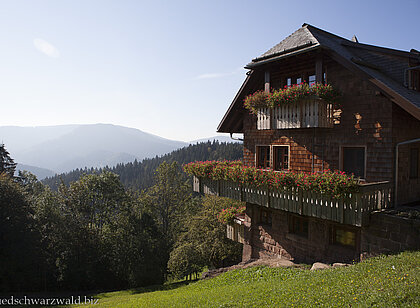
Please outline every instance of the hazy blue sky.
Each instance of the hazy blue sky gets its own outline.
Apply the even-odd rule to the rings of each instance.
[[[356,34],[360,42],[405,50],[420,49],[420,28],[419,24],[420,0],[286,1],[228,1],[144,1],[104,0],[0,1],[0,125],[37,126],[41,125],[107,123],[133,127],[168,138],[186,141],[215,135],[216,128],[245,77],[244,65],[276,44],[296,30],[305,22],[347,38]]]

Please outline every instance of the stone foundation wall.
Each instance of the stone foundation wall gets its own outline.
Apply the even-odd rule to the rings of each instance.
[[[362,228],[361,235],[361,244],[362,258],[369,257],[381,254],[393,253],[406,250],[420,250],[420,219],[411,219],[378,212],[372,214],[370,217],[370,222],[368,227]]]
[[[292,214],[284,211],[264,208],[253,204],[248,203],[246,207],[243,262],[253,258],[263,258],[267,256],[277,256],[298,262],[305,263],[321,262],[328,263],[340,262],[349,263],[380,254],[397,252],[407,250],[420,250],[420,220],[399,217],[382,213],[375,213],[371,215],[369,225],[363,228],[340,224],[326,220]],[[334,243],[334,229],[341,229],[355,233],[355,245],[351,247]],[[290,225],[294,217],[306,219],[308,226],[307,235],[297,234]],[[271,217],[271,224],[261,220],[261,211],[268,213]]]
[[[262,210],[271,212],[271,225],[260,222],[260,213],[262,208],[251,204],[247,204],[247,209],[243,261],[249,260],[251,258],[263,258],[266,256],[273,256],[277,255],[295,262],[312,263],[317,261],[330,263],[335,262],[350,262],[359,260],[360,252],[358,248],[360,239],[360,228],[350,226],[346,226],[346,228],[356,233],[356,247],[350,247],[333,244],[331,240],[331,231],[333,227],[340,225],[329,221],[308,217],[304,217],[308,222],[308,232],[307,236],[300,235],[295,233],[290,229],[289,224],[293,216],[298,216],[284,211],[264,209]]]

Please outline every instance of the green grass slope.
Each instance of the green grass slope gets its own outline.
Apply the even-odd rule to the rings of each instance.
[[[186,285],[163,286],[159,291],[153,288],[106,293],[96,295],[99,304],[93,307],[320,307],[420,307],[420,252],[406,252],[398,255],[373,258],[353,266],[319,271],[314,271],[292,268],[277,268],[257,267],[240,270],[231,271],[212,279],[200,281]],[[84,305],[79,307],[88,307]]]

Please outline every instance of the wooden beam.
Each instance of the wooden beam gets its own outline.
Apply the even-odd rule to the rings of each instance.
[[[264,88],[265,92],[270,92],[270,73],[269,71],[265,71],[265,86]]]
[[[323,77],[322,60],[322,55],[318,55],[316,61],[315,74],[316,72],[316,82],[319,83],[323,83]]]

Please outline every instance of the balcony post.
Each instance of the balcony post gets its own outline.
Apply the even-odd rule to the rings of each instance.
[[[265,76],[264,74],[265,78],[264,77],[265,81],[265,85],[264,89],[266,93],[267,91],[267,93],[270,92],[270,73],[269,71],[265,71]]]
[[[322,63],[322,56],[323,55],[319,54],[316,59],[315,76],[316,74],[316,83],[323,83],[323,77],[322,70],[323,72]]]
[[[265,71],[264,78],[265,83],[264,84],[264,91],[267,93],[271,92],[270,91],[270,73],[269,71]],[[273,126],[273,110],[270,109],[269,112],[269,128],[271,129]]]
[[[255,257],[254,254],[255,254],[254,250],[255,250],[253,243],[253,237],[255,230],[254,230],[257,226],[257,220],[258,210],[257,206],[252,204],[253,203],[246,202],[246,206],[244,226],[244,236],[243,249],[242,262],[247,261]]]

